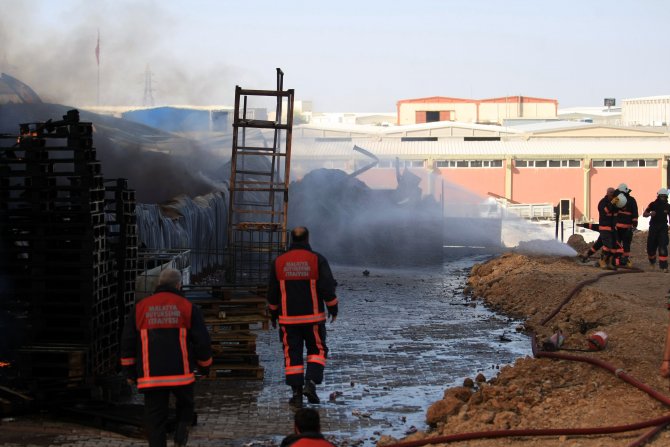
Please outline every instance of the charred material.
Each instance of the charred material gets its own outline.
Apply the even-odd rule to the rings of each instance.
[[[441,262],[443,249],[442,221],[440,205],[430,197],[422,198],[416,176],[406,170],[402,173],[398,172],[398,188],[394,190],[372,190],[364,183],[341,170],[319,169],[309,173],[300,181],[291,184],[289,214],[291,226],[302,225],[309,227],[315,244],[314,249],[321,252],[335,262],[354,265],[407,266]]]

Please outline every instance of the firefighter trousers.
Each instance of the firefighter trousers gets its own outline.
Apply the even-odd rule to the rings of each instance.
[[[659,266],[661,269],[668,268],[668,245],[669,241],[668,234],[668,228],[664,226],[665,227],[650,227],[649,229],[647,243],[647,252],[650,264],[654,265],[656,262],[656,254],[658,250],[658,256]]]
[[[167,427],[168,421],[170,393],[174,394],[176,403],[176,423],[174,437],[174,443],[185,444],[188,438],[188,434],[193,423],[194,417],[194,384],[169,388],[158,388],[143,391],[145,408],[145,423],[150,447],[166,447]]]
[[[283,347],[286,383],[291,386],[302,386],[306,380],[312,380],[316,385],[322,382],[328,351],[326,343],[326,331],[325,322],[315,324],[297,325],[280,325],[279,334]],[[303,352],[306,347],[307,355],[307,366],[305,371]]]

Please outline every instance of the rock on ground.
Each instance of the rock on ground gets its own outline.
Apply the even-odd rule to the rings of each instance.
[[[544,323],[580,282],[595,278],[606,271],[594,267],[595,261],[585,264],[572,257],[534,256],[508,253],[472,268],[468,288],[474,299],[480,299],[496,311],[525,320],[525,330],[536,335],[539,344],[560,329],[565,337],[563,349],[588,349],[587,337],[597,330],[608,334],[608,344],[603,351],[578,352],[562,351],[558,352],[597,358],[623,371],[666,396],[670,396],[670,382],[658,375],[668,322],[665,295],[670,286],[670,275],[649,269],[645,249],[647,232],[637,232],[633,240],[632,259],[641,272],[625,273],[623,269],[582,288],[551,319]],[[406,441],[467,432],[515,429],[608,427],[631,424],[668,415],[668,407],[607,371],[587,363],[544,358],[520,358],[512,365],[502,368],[498,376],[485,381],[466,380],[465,386],[446,390],[443,399],[434,403],[427,411],[427,420],[433,428],[430,432],[411,435]],[[651,429],[607,435],[482,439],[450,443],[449,446],[629,446]],[[653,438],[648,446],[670,446],[670,432],[666,430]],[[573,248],[584,249],[579,240],[572,240]]]

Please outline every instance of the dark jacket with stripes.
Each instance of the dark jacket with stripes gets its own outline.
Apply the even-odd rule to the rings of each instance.
[[[212,362],[211,340],[200,309],[185,298],[176,289],[159,286],[154,294],[139,301],[130,313],[124,327],[121,346],[121,363],[128,377],[137,379],[138,390],[189,385],[195,381],[193,370],[196,362],[201,367],[208,368]]]
[[[615,230],[617,219],[618,209],[615,205],[611,203],[611,199],[606,196],[600,200],[598,204],[599,220],[599,231],[611,231]]]
[[[293,243],[288,251],[275,259],[271,266],[268,295],[268,305],[273,318],[277,318],[280,325],[313,324],[322,322],[326,320],[326,307],[330,315],[337,315],[338,309],[338,301],[336,295],[336,283],[327,260],[320,254],[312,251],[308,243]]]
[[[625,194],[627,198],[626,205],[622,208],[618,210],[617,218],[616,227],[622,229],[637,228],[638,224],[639,211],[637,203],[634,197],[630,196],[629,194]]]

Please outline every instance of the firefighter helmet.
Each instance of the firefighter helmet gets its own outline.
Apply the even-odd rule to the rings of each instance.
[[[663,195],[667,196],[668,194],[668,190],[666,188],[662,188],[658,190],[657,195]]]
[[[631,191],[625,183],[621,183],[617,188],[617,190],[621,192],[626,194],[630,192]]]
[[[612,201],[618,208],[622,208],[626,206],[627,200],[625,194],[621,193],[619,193]]]

